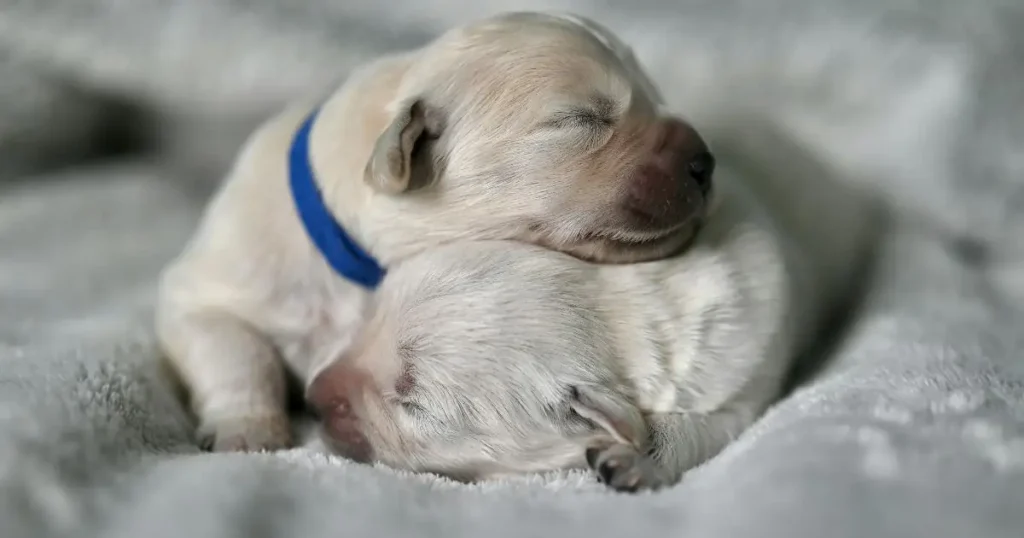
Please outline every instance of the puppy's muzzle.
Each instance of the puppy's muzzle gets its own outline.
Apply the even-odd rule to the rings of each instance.
[[[715,160],[704,141],[692,126],[676,118],[663,119],[653,128],[652,149],[648,158],[641,162],[631,179],[624,202],[624,208],[633,225],[641,229],[658,228],[670,228],[687,222],[701,214],[712,188]]]
[[[324,442],[335,452],[349,459],[362,463],[372,462],[374,456],[372,447],[362,431],[358,415],[353,407],[352,391],[359,391],[363,381],[357,373],[334,365],[317,375],[307,389],[307,400],[322,420],[321,435]]]

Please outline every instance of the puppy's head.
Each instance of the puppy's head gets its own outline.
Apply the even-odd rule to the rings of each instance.
[[[309,384],[306,397],[323,419],[323,440],[336,452],[361,462],[380,462],[399,468],[433,472],[466,481],[506,474],[585,467],[586,448],[615,440],[641,447],[648,441],[645,422],[611,364],[611,348],[584,295],[564,282],[580,276],[567,271],[507,258],[496,257],[398,267],[388,275],[377,296],[376,312],[362,332],[356,345],[343,357],[322,369]],[[437,252],[435,260],[453,256],[453,252]]]
[[[377,140],[365,169],[365,180],[393,212],[384,211],[371,234],[393,242],[416,241],[405,227],[429,230],[436,239],[516,239],[539,244],[589,260],[620,262],[660,258],[680,249],[700,226],[711,195],[715,161],[700,134],[683,119],[661,112],[661,97],[628,48],[603,27],[580,17],[517,12],[490,19],[448,32],[422,51],[403,77],[388,115],[393,119]]]

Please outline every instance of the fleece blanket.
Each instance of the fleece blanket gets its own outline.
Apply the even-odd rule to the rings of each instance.
[[[229,0],[1,0],[0,5],[0,537],[182,537],[474,536],[903,537],[1020,537],[1024,531],[1024,32],[1024,8],[1013,0],[777,0],[507,1]],[[749,117],[781,122],[793,146],[890,204],[895,215],[860,303],[837,343],[809,358],[799,383],[750,430],[672,489],[652,494],[610,494],[585,473],[556,473],[470,485],[348,462],[304,448],[270,454],[208,454],[197,449],[190,418],[158,369],[151,322],[156,275],[187,239],[212,188],[248,130],[285,102],[342,81],[351,67],[379,53],[420,44],[450,25],[497,11],[540,7],[571,10],[594,17],[630,41],[671,102],[701,125],[729,116],[738,127]]]

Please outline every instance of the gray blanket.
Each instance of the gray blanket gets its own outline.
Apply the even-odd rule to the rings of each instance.
[[[1024,528],[1024,166],[1024,11],[1019,1],[884,0],[669,0],[525,2],[502,1],[232,0],[1,0],[0,5],[0,537],[261,536],[493,536],[884,537],[1021,537]],[[775,117],[788,118],[802,145],[892,203],[899,218],[879,253],[876,275],[838,345],[809,359],[809,377],[730,447],[669,491],[634,496],[610,494],[583,473],[555,474],[471,485],[356,464],[303,449],[256,455],[205,454],[197,450],[189,418],[160,373],[150,325],[156,273],[184,243],[224,165],[252,125],[290,99],[341,81],[352,66],[380,52],[419,44],[450,24],[495,11],[544,5],[593,15],[633,43],[672,103],[682,107],[720,94],[722,109],[687,111],[705,117],[771,96]],[[805,115],[807,107],[834,115]]]

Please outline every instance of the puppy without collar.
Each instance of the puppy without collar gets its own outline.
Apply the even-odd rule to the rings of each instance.
[[[791,166],[764,172],[718,168],[715,209],[690,249],[674,258],[627,265],[596,265],[538,247],[504,241],[462,242],[427,251],[394,267],[378,290],[374,314],[350,352],[315,376],[307,396],[324,418],[323,438],[329,447],[349,457],[472,480],[504,474],[590,466],[613,488],[629,491],[671,485],[686,471],[714,455],[749,426],[777,396],[791,360],[814,340],[864,267],[879,216],[873,203],[810,170]]]
[[[156,329],[166,355],[189,390],[202,435],[218,450],[275,448],[290,444],[285,402],[285,366],[302,379],[346,350],[366,312],[372,289],[336,274],[298,217],[288,182],[297,176],[290,171],[289,148],[299,147],[311,179],[304,184],[322,199],[323,215],[384,267],[447,242],[478,239],[518,240],[603,263],[658,259],[682,248],[701,222],[714,164],[701,137],[684,120],[662,113],[660,96],[624,45],[599,25],[578,17],[516,12],[454,29],[421,49],[381,59],[361,69],[311,115],[312,105],[296,106],[268,122],[247,142],[224,184],[209,205],[194,237],[161,278]]]

